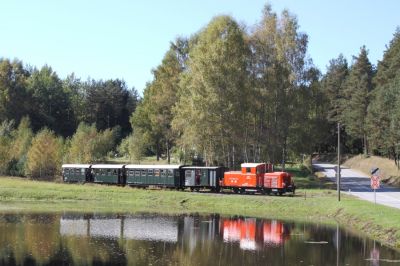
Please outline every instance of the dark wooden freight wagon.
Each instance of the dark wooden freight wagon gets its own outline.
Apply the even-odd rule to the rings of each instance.
[[[193,190],[198,190],[201,188],[205,188],[210,189],[213,191],[220,191],[220,180],[222,180],[224,172],[225,167],[212,167],[190,166],[182,167],[184,175],[184,186]]]

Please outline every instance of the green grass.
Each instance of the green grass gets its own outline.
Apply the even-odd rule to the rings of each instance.
[[[0,212],[56,212],[63,211],[86,212],[154,212],[175,214],[186,213],[219,213],[223,215],[237,215],[310,222],[334,223],[338,222],[344,227],[357,230],[388,245],[400,248],[400,210],[373,204],[349,196],[343,195],[341,202],[337,202],[335,191],[328,189],[330,184],[295,169],[287,169],[296,175],[295,179],[298,186],[307,187],[303,189],[298,189],[295,196],[269,196],[197,193],[152,189],[136,189],[128,187],[122,187],[90,184],[80,185],[33,181],[20,178],[0,177]]]

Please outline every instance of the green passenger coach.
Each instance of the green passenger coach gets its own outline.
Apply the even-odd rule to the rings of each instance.
[[[126,178],[126,184],[132,186],[142,186],[144,187],[149,186],[172,187],[181,188],[183,184],[181,180],[181,165],[135,165],[131,164],[125,166]]]
[[[95,164],[97,165],[92,165],[91,169],[93,181],[95,183],[116,184],[124,184],[125,179],[124,172],[124,165],[120,164],[110,165],[112,164]]]
[[[87,164],[63,164],[62,167],[62,171],[63,181],[66,182],[76,182],[80,183],[91,182],[91,178],[90,169],[91,165]]]

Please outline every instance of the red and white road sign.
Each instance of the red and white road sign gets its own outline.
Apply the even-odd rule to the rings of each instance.
[[[374,189],[379,189],[380,187],[380,177],[375,175],[372,175],[371,178],[371,188]]]

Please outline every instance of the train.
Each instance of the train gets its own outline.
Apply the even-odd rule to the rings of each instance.
[[[266,220],[254,218],[236,217],[221,217],[216,214],[208,216],[191,215],[179,216],[160,216],[148,214],[122,215],[124,214],[103,216],[105,215],[87,214],[83,215],[79,214],[65,213],[60,218],[60,234],[69,237],[84,237],[86,240],[91,238],[104,239],[122,239],[126,241],[132,240],[161,242],[165,245],[177,243],[182,246],[189,245],[193,250],[197,245],[205,245],[213,241],[220,241],[226,243],[237,243],[241,250],[261,250],[266,247],[278,247],[282,245],[290,239],[294,225],[290,223],[285,223],[275,220]]]
[[[273,171],[273,165],[265,163],[241,163],[241,171],[230,171],[224,167],[216,166],[198,166],[176,165],[146,165],[124,164],[62,164],[62,173],[63,181],[67,183],[87,183],[110,184],[145,188],[150,187],[161,187],[182,190],[189,189],[193,191],[208,190],[212,192],[231,191],[235,193],[253,193],[282,195],[286,193],[295,193],[296,187],[290,173],[281,171],[277,172]]]

